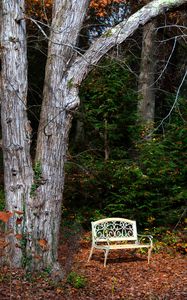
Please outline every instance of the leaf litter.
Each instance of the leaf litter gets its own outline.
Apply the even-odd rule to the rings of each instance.
[[[138,252],[133,253],[129,250],[122,250],[110,251],[106,268],[103,267],[104,254],[100,251],[95,251],[91,260],[87,263],[91,244],[88,232],[80,235],[80,239],[73,243],[67,239],[63,239],[59,246],[59,261],[66,273],[66,277],[72,272],[77,275],[76,280],[81,282],[81,277],[85,279],[85,285],[76,285],[76,289],[66,278],[59,282],[54,282],[46,271],[34,274],[25,271],[21,269],[16,269],[6,266],[2,266],[0,270],[0,300],[12,300],[16,299],[27,300],[53,299],[58,300],[130,300],[138,299],[143,300],[183,300],[187,299],[187,284],[186,259],[185,255],[172,251],[168,254],[168,249],[159,253],[153,253],[150,264],[147,264],[147,256]],[[3,233],[0,238],[3,244]]]

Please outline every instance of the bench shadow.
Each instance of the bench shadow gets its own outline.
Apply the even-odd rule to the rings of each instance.
[[[124,263],[128,263],[140,261],[147,261],[147,257],[141,257],[134,254],[128,255],[123,254],[125,255],[116,256],[112,255],[110,257],[110,252],[107,259],[107,265],[110,264]],[[104,260],[104,256],[101,252],[99,256],[99,254],[93,254],[92,259],[92,261],[96,261],[102,263],[103,265]]]

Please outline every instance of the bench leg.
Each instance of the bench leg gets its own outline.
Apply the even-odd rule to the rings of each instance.
[[[109,249],[104,250],[105,252],[104,265],[105,268],[106,266],[107,258],[109,251]]]
[[[94,247],[92,245],[90,253],[88,260],[88,262],[89,262],[91,258],[93,253]]]
[[[148,265],[150,262],[151,254],[152,248],[149,248],[148,251]]]

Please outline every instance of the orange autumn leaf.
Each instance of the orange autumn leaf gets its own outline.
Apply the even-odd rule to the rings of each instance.
[[[57,294],[59,294],[63,293],[63,289],[61,288],[57,288],[56,291]]]
[[[41,260],[42,258],[42,256],[36,255],[34,255],[34,258],[37,260]]]
[[[21,240],[22,238],[22,234],[17,234],[15,235],[16,239]]]
[[[15,210],[14,209],[14,213],[18,214],[19,215],[23,215],[23,211]]]
[[[53,1],[51,0],[26,0],[26,11],[28,15],[33,17],[34,16],[43,20],[46,20],[46,17],[50,19],[51,17],[51,12]],[[95,10],[96,15],[100,16],[104,16],[107,14],[106,11],[106,7],[108,7],[112,5],[113,4],[127,2],[127,0],[91,0],[89,6],[91,8]]]
[[[47,241],[44,239],[40,239],[38,242],[41,247],[44,248],[47,246]]]
[[[10,218],[12,217],[13,213],[8,211],[6,212],[0,211],[0,220],[4,222],[5,223],[7,223]]]
[[[90,5],[90,7],[96,8],[100,8],[101,6],[101,8],[111,4],[114,3],[127,2],[123,0],[91,0]]]
[[[106,15],[106,11],[105,9],[106,7],[111,5],[113,4],[120,3],[124,2],[125,4],[126,0],[91,0],[90,4],[90,8],[93,8],[96,12],[97,15],[101,17],[105,15]]]

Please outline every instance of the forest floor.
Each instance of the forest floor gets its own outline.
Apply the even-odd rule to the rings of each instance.
[[[51,299],[60,300],[133,300],[139,299],[142,300],[183,300],[187,299],[187,288],[186,257],[176,252],[169,248],[167,248],[158,253],[153,253],[150,265],[147,264],[147,255],[139,252],[134,254],[130,251],[119,250],[110,252],[106,268],[103,267],[103,252],[95,251],[92,260],[88,263],[87,261],[90,249],[91,242],[89,233],[83,232],[75,240],[75,236],[67,237],[65,241],[60,243],[59,252],[59,260],[66,273],[66,278],[56,283],[50,279],[47,271],[36,274],[26,273],[22,270],[15,269],[11,269],[7,266],[1,267],[0,272],[0,300],[12,300],[16,299],[27,300]],[[67,283],[67,274],[69,278]]]

